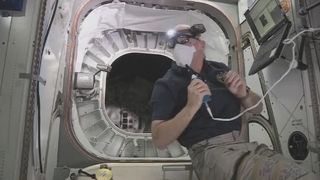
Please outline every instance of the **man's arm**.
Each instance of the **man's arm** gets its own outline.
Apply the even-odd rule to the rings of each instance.
[[[190,122],[196,111],[195,109],[191,107],[185,106],[174,118],[167,121],[161,120],[153,120],[151,129],[152,133],[153,142],[158,148],[163,149],[167,147],[167,146],[178,138]]]
[[[255,105],[261,98],[260,96],[253,92],[253,91],[250,90],[246,93],[249,93],[243,98],[241,98],[241,103],[244,108],[248,108]],[[258,106],[255,108],[249,111],[250,112],[256,114],[260,114],[263,109],[263,106],[261,102],[260,102]]]
[[[188,87],[188,99],[186,104],[184,108],[180,112],[176,114],[174,118],[167,120],[153,120],[151,129],[152,133],[153,142],[158,148],[163,149],[167,147],[171,143],[177,139],[189,124],[195,114],[201,106],[203,97],[205,95],[211,95],[210,91],[207,85],[202,80],[196,79],[191,81],[190,85]]]
[[[260,96],[253,92],[251,90],[247,91],[247,87],[245,81],[242,79],[240,77],[236,72],[230,71],[226,74],[225,81],[224,79],[227,89],[228,87],[228,90],[241,100],[241,103],[243,107],[247,108],[252,106],[256,104],[261,98]],[[262,103],[258,103],[260,104],[255,108],[249,111],[249,112],[257,114],[261,113],[262,109]]]

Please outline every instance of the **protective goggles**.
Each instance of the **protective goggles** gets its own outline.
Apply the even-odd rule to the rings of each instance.
[[[175,44],[184,44],[188,43],[190,38],[195,38],[206,31],[206,30],[203,24],[195,24],[188,29],[176,31],[172,30],[167,31],[167,35],[169,38],[167,42],[168,47],[170,48],[174,48]]]

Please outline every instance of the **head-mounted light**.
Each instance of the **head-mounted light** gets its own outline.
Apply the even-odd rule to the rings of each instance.
[[[177,30],[172,29],[167,32],[168,39],[167,44],[169,48],[173,48],[177,43],[180,44],[184,44],[188,42],[189,42],[189,38],[194,38],[205,32],[206,30],[205,26],[202,24],[194,24],[194,25],[187,29]]]
[[[195,34],[195,36],[203,33],[206,32],[206,29],[204,25],[202,24],[196,24],[190,27],[190,31],[194,36]]]

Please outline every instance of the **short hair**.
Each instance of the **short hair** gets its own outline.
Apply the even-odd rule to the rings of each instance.
[[[204,25],[202,24],[195,24],[191,26],[190,25],[182,24],[178,24],[172,29],[167,32],[167,35],[169,38],[167,42],[169,48],[173,48],[177,42],[177,39],[175,39],[179,36],[181,37],[185,36],[190,37],[194,37],[198,36],[206,31],[206,29]]]
[[[175,26],[174,29],[176,31],[186,30],[191,28],[191,26],[186,24],[179,24]]]

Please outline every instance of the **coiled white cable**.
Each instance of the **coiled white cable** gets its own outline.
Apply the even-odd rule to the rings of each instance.
[[[310,32],[319,31],[320,29],[320,28],[310,28],[302,31],[297,34],[290,39],[285,39],[283,42],[283,44],[293,44],[292,49],[292,60],[287,71],[271,86],[258,102],[254,105],[246,109],[239,114],[231,118],[217,118],[213,117],[213,120],[222,121],[231,121],[237,119],[250,110],[254,109],[255,108],[263,101],[266,96],[280,81],[284,79],[285,75],[286,77],[292,69],[297,67],[297,63],[298,64],[296,59],[295,52],[296,43],[293,41],[302,34],[306,32]]]

